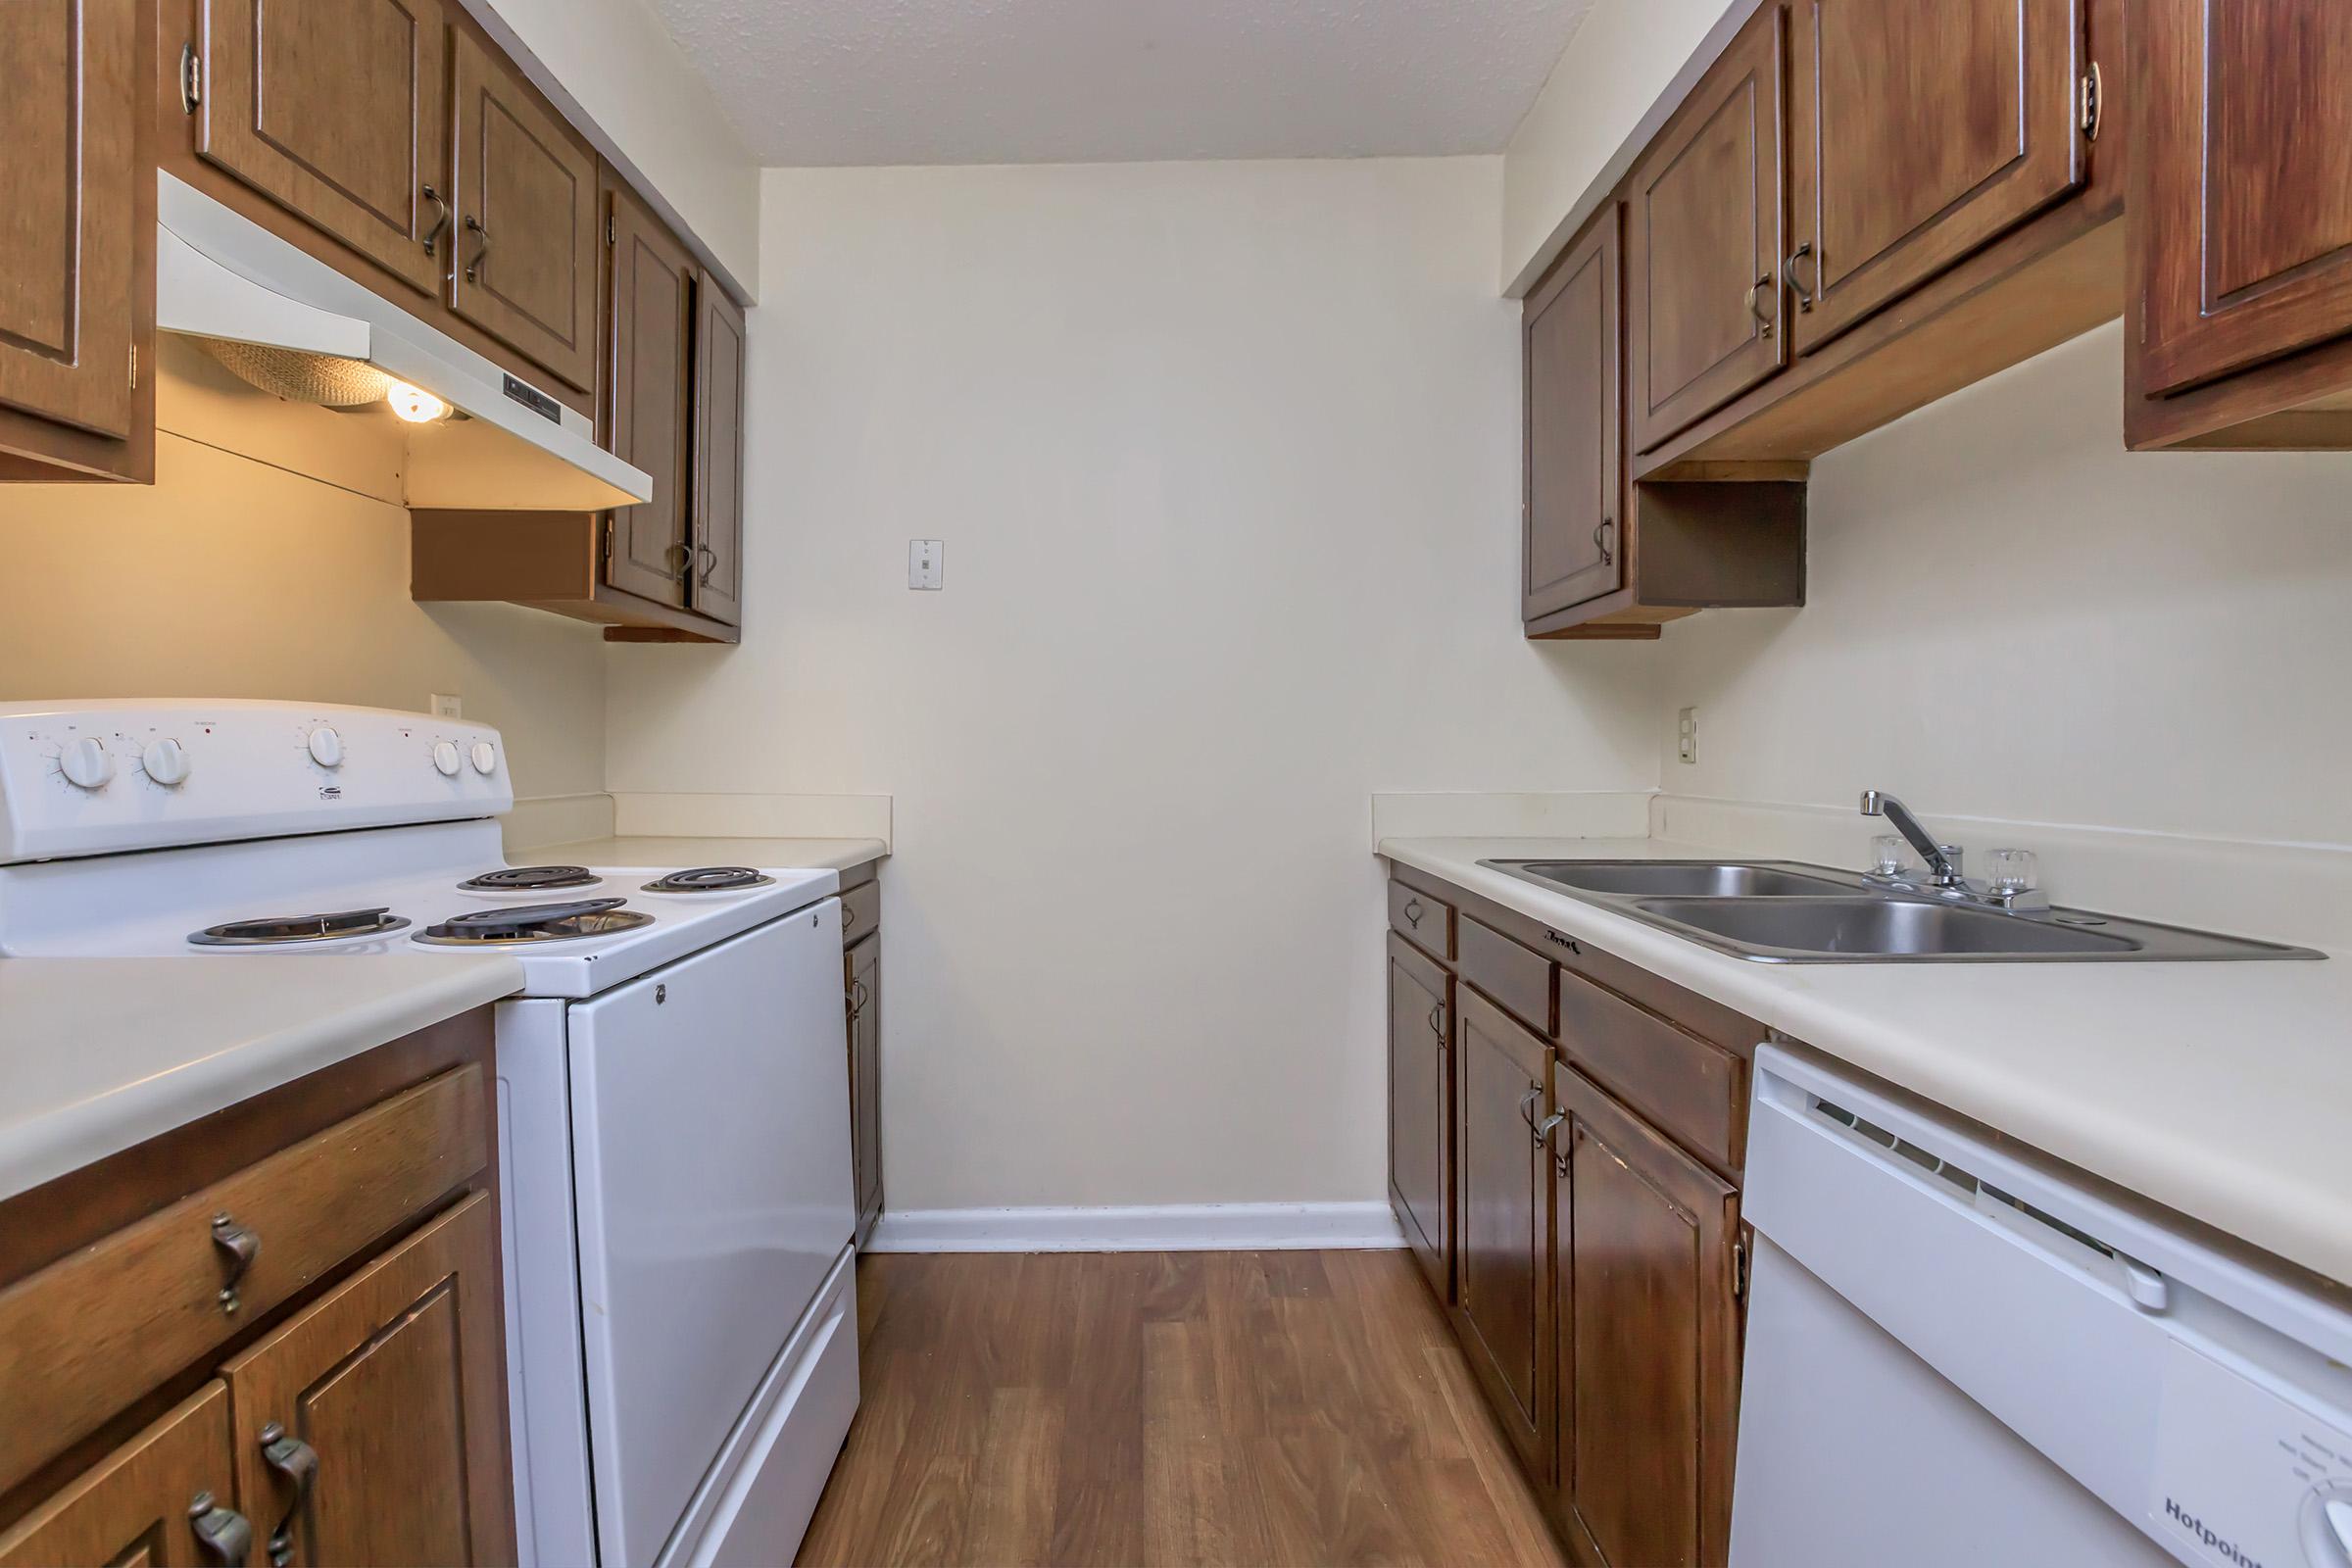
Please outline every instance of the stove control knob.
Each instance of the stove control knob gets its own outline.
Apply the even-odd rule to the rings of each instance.
[[[461,769],[462,761],[459,751],[454,743],[445,740],[436,743],[431,751],[432,761],[436,770],[445,777],[455,777]]]
[[[310,756],[321,767],[332,769],[340,766],[344,759],[344,750],[340,734],[331,726],[322,725],[310,732],[307,738],[307,748]]]
[[[192,767],[191,759],[177,740],[168,737],[157,740],[146,747],[141,755],[141,766],[146,775],[157,784],[167,787],[175,787],[189,777]]]
[[[469,754],[471,764],[476,772],[483,775],[490,775],[496,770],[497,755],[493,746],[485,741],[477,741],[471,746]]]
[[[98,738],[83,735],[66,744],[60,755],[60,769],[69,782],[82,790],[93,791],[103,788],[115,775],[115,760]]]

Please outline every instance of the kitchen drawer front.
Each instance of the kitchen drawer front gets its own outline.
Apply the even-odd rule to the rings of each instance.
[[[1531,1029],[1547,1036],[1554,1032],[1554,963],[1472,918],[1464,917],[1457,922],[1458,971],[1461,977]]]
[[[457,1190],[490,1161],[483,1070],[468,1064],[433,1078],[226,1177],[0,1292],[0,1386],[10,1417],[0,1423],[0,1492],[324,1274]],[[240,1270],[229,1242],[258,1242]]]
[[[880,895],[878,882],[871,881],[844,891],[839,895],[842,905],[842,930],[845,949],[873,932],[879,928]]]
[[[1558,989],[1558,1042],[1562,1054],[1618,1100],[1639,1112],[1663,1133],[1723,1173],[1738,1173],[1743,1158],[1746,1061],[1572,973],[1562,977]]]
[[[1450,904],[1394,879],[1388,885],[1389,919],[1392,929],[1434,958],[1450,962],[1455,955],[1455,909]]]

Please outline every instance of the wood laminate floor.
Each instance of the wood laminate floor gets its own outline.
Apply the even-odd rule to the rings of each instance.
[[[876,1255],[858,1266],[863,1402],[799,1555],[802,1565],[870,1565],[1559,1564],[1563,1559],[1407,1252],[1269,1252]]]

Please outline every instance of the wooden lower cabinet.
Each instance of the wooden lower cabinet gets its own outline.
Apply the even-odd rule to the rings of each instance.
[[[489,1008],[480,1008],[334,1065],[0,1201],[0,1568],[60,1563],[400,1565],[512,1563],[516,1552],[509,1448]]]
[[[474,1193],[226,1364],[241,1492],[273,1561],[309,1564],[487,1564],[510,1558],[514,1545],[504,1509],[512,1479],[494,1412],[504,1397],[504,1368],[498,1353],[498,1239],[491,1197]]]
[[[1552,1209],[1556,1512],[1563,1531],[1593,1559],[1616,1568],[1653,1568],[1722,1562],[1727,1554],[1739,1374],[1738,1192],[1640,1120],[1581,1074],[1563,1065],[1556,1069]]]
[[[1744,1252],[1737,1177],[1744,1147],[1746,1055],[1762,1026],[1460,888],[1400,873],[1392,889],[1389,938],[1392,1200],[1486,1399],[1574,1561],[1616,1568],[1723,1564],[1728,1548],[1744,1297]],[[1430,1008],[1450,994],[1452,1014],[1449,1137],[1434,1146],[1422,1128],[1429,1095],[1417,1065],[1431,1054]],[[1411,903],[1458,909],[1459,963],[1441,963],[1405,940],[1398,909]],[[1519,1000],[1514,1017],[1481,989],[1517,964],[1554,974],[1556,1011]],[[1412,1195],[1449,1191],[1450,1233],[1425,1230]],[[1522,1019],[1530,1011],[1556,1019],[1548,1036]]]
[[[236,1496],[227,1389],[215,1379],[0,1536],[0,1568],[51,1568],[60,1564],[136,1564],[151,1568],[190,1568],[199,1564],[245,1561],[255,1541],[249,1520],[230,1506]]]
[[[1548,1403],[1544,1386],[1548,1368],[1549,1162],[1535,1128],[1549,1090],[1550,1048],[1467,985],[1458,992],[1458,1073],[1455,1141],[1460,1221],[1454,1320],[1464,1351],[1522,1461],[1539,1475],[1548,1469]]]
[[[879,1007],[880,940],[878,931],[867,934],[844,954],[847,985],[847,1022],[853,1159],[858,1219],[855,1239],[860,1247],[867,1241],[884,1205],[880,1143]]]
[[[1452,1300],[1451,1138],[1452,977],[1394,931],[1388,939],[1390,1200],[1417,1261],[1441,1300]]]

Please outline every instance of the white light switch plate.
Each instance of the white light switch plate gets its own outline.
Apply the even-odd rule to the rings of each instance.
[[[910,540],[906,585],[913,590],[938,591],[943,587],[944,565],[944,541],[928,539]]]
[[[1694,764],[1697,760],[1697,724],[1694,708],[1684,708],[1678,711],[1678,755],[1681,762]]]
[[[430,697],[430,711],[433,716],[452,719],[462,717],[462,697],[457,694],[432,693]]]

